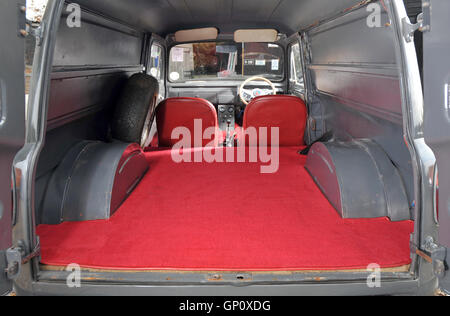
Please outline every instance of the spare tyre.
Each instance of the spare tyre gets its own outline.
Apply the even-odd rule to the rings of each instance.
[[[143,147],[146,143],[154,116],[159,90],[159,82],[153,77],[143,73],[138,73],[129,78],[118,100],[113,117],[111,127],[111,132],[114,139],[129,143],[138,143]]]

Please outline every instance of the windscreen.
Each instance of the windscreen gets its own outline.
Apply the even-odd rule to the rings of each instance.
[[[282,47],[276,44],[268,43],[246,43],[224,42],[208,42],[206,43],[194,43],[178,45],[173,47],[170,52],[169,69],[169,81],[174,82],[218,80],[244,80],[252,76],[262,76],[273,81],[279,81],[283,80],[284,74],[284,53]]]

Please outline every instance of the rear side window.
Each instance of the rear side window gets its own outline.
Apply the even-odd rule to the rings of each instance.
[[[290,84],[296,89],[304,91],[304,80],[302,62],[300,50],[300,45],[301,44],[297,43],[290,47]]]
[[[156,78],[158,80],[162,80],[163,76],[163,49],[160,45],[156,44],[153,44],[151,48],[151,55],[149,65],[149,74]]]

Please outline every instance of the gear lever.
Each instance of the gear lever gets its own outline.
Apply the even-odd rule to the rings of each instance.
[[[231,120],[228,119],[227,121],[226,138],[226,147],[233,147],[231,136],[231,130],[230,126],[231,124]]]

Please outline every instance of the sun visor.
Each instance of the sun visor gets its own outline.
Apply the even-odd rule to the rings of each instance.
[[[216,40],[218,36],[218,29],[216,28],[203,28],[199,29],[183,30],[175,33],[175,38],[176,42],[192,42],[199,41],[212,40]]]
[[[234,34],[234,38],[235,42],[239,43],[256,42],[273,42],[277,41],[278,37],[278,31],[274,29],[243,29],[237,30]]]

